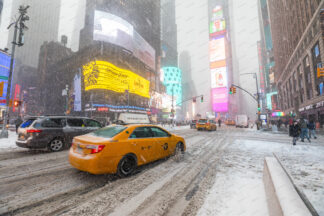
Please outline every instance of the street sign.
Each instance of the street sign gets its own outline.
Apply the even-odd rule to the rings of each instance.
[[[320,67],[318,68],[317,69],[317,78],[324,77],[324,68]]]

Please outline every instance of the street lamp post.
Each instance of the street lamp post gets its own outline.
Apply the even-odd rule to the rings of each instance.
[[[29,6],[24,7],[20,6],[19,10],[20,14],[19,18],[14,22],[9,25],[8,30],[13,24],[14,26],[14,31],[12,45],[11,56],[9,74],[8,79],[8,83],[6,99],[6,108],[5,112],[4,117],[1,134],[0,133],[0,138],[8,138],[8,131],[6,127],[7,122],[9,118],[9,107],[11,88],[12,78],[14,62],[15,52],[16,45],[21,46],[23,45],[23,35],[24,35],[23,31],[27,28],[24,23],[25,21],[29,20],[29,17],[25,14],[27,14],[27,10]],[[19,34],[18,43],[17,41],[18,30],[19,30]]]
[[[257,95],[255,96],[257,96],[256,100],[257,98],[257,102],[258,110],[257,108],[258,122],[257,127],[258,131],[260,129],[259,126],[260,121],[261,123],[260,110],[260,96],[258,84],[257,74],[255,73],[245,73],[243,74],[239,74],[242,75],[247,75],[252,74],[256,80],[256,85]]]

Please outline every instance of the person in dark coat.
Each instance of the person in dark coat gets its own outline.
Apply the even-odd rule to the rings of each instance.
[[[297,121],[294,121],[293,125],[291,127],[291,135],[293,138],[293,145],[296,145],[296,143],[300,135],[301,131],[301,129]]]
[[[219,127],[221,127],[221,123],[222,123],[221,119],[218,120]]]
[[[23,123],[21,122],[23,122],[20,116],[16,119],[15,123],[16,129],[16,134],[18,131],[19,126]]]
[[[308,129],[307,125],[308,125],[307,121],[303,118],[301,118],[299,122],[299,123],[301,130],[301,141],[304,142],[304,138],[306,137],[309,142],[311,142],[308,135]]]
[[[315,123],[312,119],[308,124],[307,127],[308,125],[309,133],[309,137],[311,138],[313,134],[314,139],[317,139],[316,134],[315,127],[316,129]]]

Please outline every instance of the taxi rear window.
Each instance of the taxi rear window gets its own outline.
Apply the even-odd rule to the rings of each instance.
[[[110,138],[114,137],[115,136],[127,128],[128,127],[122,126],[108,126],[110,127],[106,127],[93,132],[91,134],[99,137]]]
[[[207,121],[207,119],[201,119],[197,122],[202,123],[206,123]]]

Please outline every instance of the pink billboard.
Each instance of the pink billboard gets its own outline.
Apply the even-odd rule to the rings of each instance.
[[[228,112],[228,100],[229,102],[228,94],[226,86],[225,88],[216,88],[212,89],[212,97],[213,111],[216,112]]]

